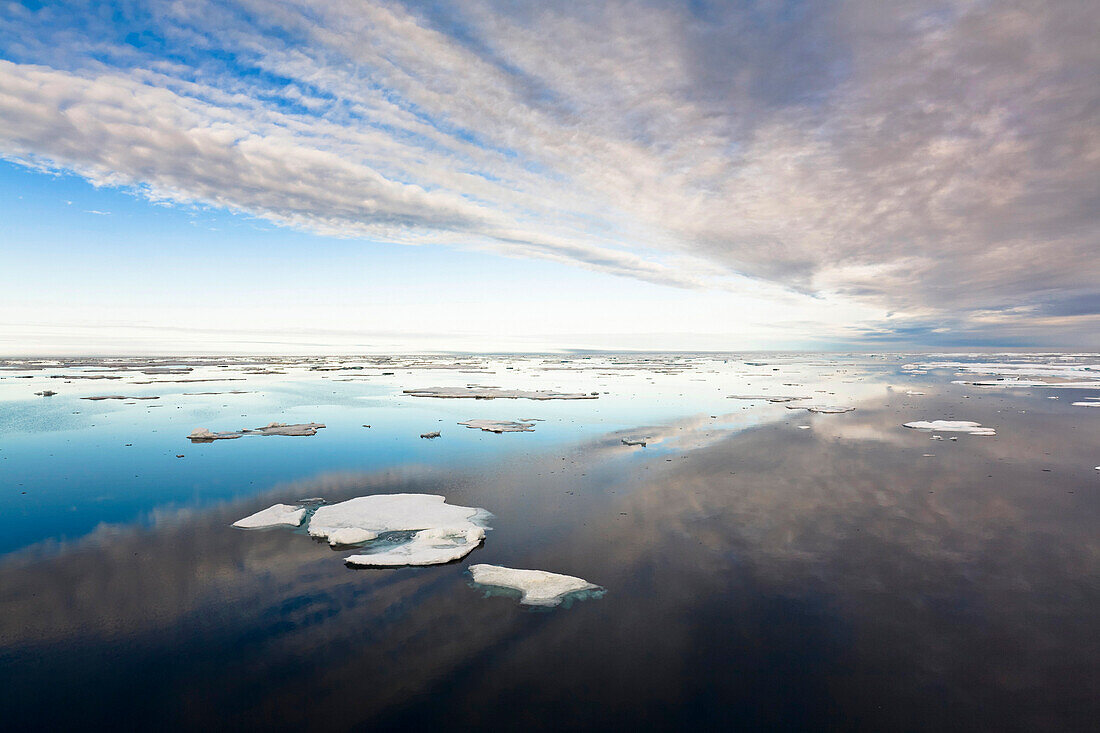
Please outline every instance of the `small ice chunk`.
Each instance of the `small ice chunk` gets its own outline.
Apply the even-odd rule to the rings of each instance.
[[[567,596],[584,591],[600,590],[600,587],[580,578],[537,570],[513,569],[505,567],[485,564],[479,564],[468,567],[476,584],[506,588],[521,591],[520,604],[551,607],[559,605]]]
[[[811,426],[807,425],[800,425],[796,427],[799,429],[802,430],[810,429]]]
[[[917,421],[905,423],[903,427],[926,431],[960,432],[985,436],[991,436],[996,434],[995,429],[988,427],[983,427],[980,423],[969,421],[934,420],[936,421]]]
[[[420,434],[420,438],[425,439],[432,439],[436,438],[441,437],[441,431],[432,431],[426,433]]]
[[[621,441],[623,445],[632,446],[637,446],[646,447],[648,438],[640,438],[622,438]]]
[[[472,429],[478,429],[499,434],[506,432],[533,432],[534,426],[527,422],[519,422],[499,420],[479,419],[472,419],[457,423]]]
[[[233,523],[234,527],[250,529],[284,526],[299,526],[307,511],[300,506],[283,504],[276,504]]]
[[[435,528],[418,531],[409,541],[402,544],[390,546],[383,551],[353,555],[344,559],[348,566],[366,567],[423,566],[452,562],[463,558],[478,546],[485,537],[485,528],[475,527]]]
[[[1080,402],[1073,402],[1072,404],[1073,406],[1096,407],[1100,407],[1100,401],[1082,401]]]

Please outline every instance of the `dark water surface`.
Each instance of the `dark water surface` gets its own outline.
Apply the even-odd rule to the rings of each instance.
[[[664,387],[615,389],[629,378],[606,376],[600,400],[557,403],[399,400],[391,387],[367,393],[362,407],[343,391],[324,408],[306,388],[284,403],[330,426],[312,438],[250,438],[199,446],[179,442],[182,428],[143,405],[111,406],[100,424],[64,427],[83,463],[33,471],[60,432],[28,428],[26,413],[40,403],[10,402],[3,446],[4,514],[26,540],[0,557],[0,696],[6,729],[106,728],[131,729],[596,729],[1095,730],[1100,702],[1100,411],[1070,405],[1097,390],[991,389],[952,384],[953,372],[898,372],[898,361],[827,366],[861,382],[828,398],[857,410],[816,416],[774,404],[726,400],[758,366],[682,372]],[[484,507],[495,515],[485,544],[459,563],[423,568],[355,571],[300,530],[240,531],[230,523],[270,504],[317,496],[332,502],[367,493],[436,492],[457,505]],[[475,562],[574,574],[607,588],[604,597],[537,611],[473,586],[466,568]],[[143,450],[136,472],[96,458],[89,444],[149,441],[148,434],[126,439],[119,414],[156,421],[187,458],[155,461]],[[534,433],[495,435],[446,426],[437,442],[406,437],[435,423],[441,411],[449,418],[547,416]],[[997,436],[937,440],[900,423],[950,418],[996,426]],[[361,409],[392,420],[393,430],[359,444]],[[49,503],[18,504],[33,493],[59,496],[57,506],[77,507],[51,525]],[[163,476],[118,489],[109,478],[124,473]],[[653,437],[647,449],[621,445],[627,433]],[[225,491],[184,490],[208,480]],[[209,428],[225,422],[211,406]],[[80,474],[78,491],[62,479]]]

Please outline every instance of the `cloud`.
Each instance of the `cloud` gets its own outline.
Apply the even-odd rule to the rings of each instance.
[[[37,11],[12,8],[0,45],[0,153],[13,160],[74,170],[99,184],[135,186],[152,199],[210,203],[325,234],[404,243],[436,242],[558,261],[667,285],[738,287],[740,274],[805,292],[864,300],[916,319],[958,318],[980,324],[985,313],[1001,312],[1024,328],[1037,311],[1061,316],[1064,328],[1098,313],[1096,247],[1100,231],[1100,16],[1088,2],[984,2],[692,4],[691,8],[650,3],[308,3],[291,0],[241,0],[231,4],[189,0],[107,15],[52,3]]]

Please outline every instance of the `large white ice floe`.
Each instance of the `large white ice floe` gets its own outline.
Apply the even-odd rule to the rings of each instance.
[[[310,536],[327,540],[331,546],[355,545],[377,539],[384,533],[399,532],[430,532],[419,540],[414,536],[411,540],[425,546],[431,541],[445,540],[451,544],[465,550],[455,557],[422,564],[435,564],[463,556],[473,549],[484,536],[490,514],[484,509],[447,504],[443,496],[423,494],[365,495],[335,504],[318,507],[310,520],[308,529]]]
[[[566,393],[547,390],[534,390],[504,389],[493,387],[431,387],[403,390],[404,394],[416,397],[490,399],[566,400],[597,399],[599,394],[573,393]]]
[[[457,423],[472,429],[479,429],[483,431],[496,433],[498,434],[506,432],[530,432],[534,430],[534,425],[527,421],[513,421],[482,419],[471,419]]]
[[[601,591],[600,587],[580,578],[538,570],[515,569],[487,564],[476,564],[469,567],[473,579],[478,585],[510,589],[520,591],[520,604],[551,607],[559,605],[567,597],[587,591]]]
[[[967,421],[936,420],[934,421],[917,421],[905,423],[904,427],[923,431],[960,432],[976,435],[991,436],[997,434],[993,428],[982,426],[979,422]]]
[[[192,431],[187,437],[193,442],[210,442],[216,440],[233,439],[248,435],[277,436],[311,436],[316,434],[318,430],[327,427],[322,423],[291,424],[273,422],[266,426],[253,429],[244,429],[237,431],[216,433],[204,428],[198,428]]]
[[[283,504],[276,504],[233,523],[234,527],[250,529],[264,528],[282,526],[299,526],[306,513],[306,509],[300,506]]]

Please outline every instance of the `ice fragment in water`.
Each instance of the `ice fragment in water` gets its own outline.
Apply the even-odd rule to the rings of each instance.
[[[991,436],[996,434],[995,429],[988,427],[983,427],[980,423],[969,421],[934,420],[936,421],[917,421],[905,423],[903,427],[926,431],[961,432],[977,435]]]
[[[537,570],[514,569],[505,567],[485,564],[479,564],[468,567],[476,584],[511,589],[521,592],[520,603],[528,605],[547,606],[557,606],[568,596],[585,591],[597,591],[601,588],[580,578]]]
[[[299,526],[306,512],[304,508],[294,505],[276,504],[233,523],[233,527],[251,529],[281,526]]]

